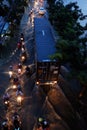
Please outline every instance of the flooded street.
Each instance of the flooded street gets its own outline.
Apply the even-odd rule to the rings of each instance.
[[[33,17],[38,17],[37,7],[34,5],[34,1],[33,0],[30,7],[30,3],[28,6],[25,10],[25,12],[22,18],[20,26],[20,33],[23,33],[24,35],[26,51],[28,56],[27,61],[27,62],[23,64],[23,71],[21,75],[18,75],[17,71],[18,70],[14,67],[18,65],[19,61],[19,58],[20,54],[18,49],[17,52],[8,63],[4,64],[0,69],[0,79],[1,83],[0,88],[0,104],[1,102],[0,111],[1,112],[0,119],[0,125],[4,119],[5,118],[7,117],[12,124],[12,117],[14,112],[16,111],[19,113],[21,120],[22,125],[22,130],[37,130],[36,123],[38,118],[41,117],[42,117],[48,121],[50,125],[50,130],[75,130],[77,128],[76,130],[80,130],[84,130],[84,128],[82,129],[82,127],[83,127],[81,122],[82,120],[78,114],[73,108],[73,107],[63,92],[58,84],[56,84],[53,86],[49,85],[40,87],[36,86],[35,81],[35,75],[30,77],[26,76],[25,70],[25,66],[34,64],[35,58],[35,52],[34,25]],[[14,70],[18,76],[19,78],[19,80],[23,90],[23,101],[21,105],[17,104],[16,89],[15,91],[12,87],[12,85],[14,85],[9,82],[8,69],[10,65],[11,63],[15,69]],[[6,90],[11,96],[10,102],[10,106],[8,110],[5,110],[4,108],[2,96]],[[30,12],[33,7],[33,13],[30,18],[29,16],[29,12]],[[12,129],[9,130],[13,130],[13,127]],[[63,81],[60,82],[63,83]]]

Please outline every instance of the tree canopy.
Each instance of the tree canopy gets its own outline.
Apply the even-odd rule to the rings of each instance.
[[[51,4],[53,3],[53,6],[49,6],[48,10],[49,14],[49,18],[51,21],[54,27],[58,33],[60,37],[60,41],[59,39],[56,46],[57,46],[58,53],[59,52],[59,48],[60,49],[63,56],[63,60],[67,62],[70,62],[73,67],[77,67],[77,63],[78,64],[80,68],[86,61],[87,59],[86,50],[87,52],[86,48],[86,44],[87,40],[86,37],[81,37],[81,35],[83,35],[85,30],[83,26],[80,25],[79,19],[85,18],[81,11],[81,9],[79,9],[79,7],[76,2],[70,3],[68,5],[64,5],[62,0],[57,1],[55,5],[55,1],[52,1],[52,3],[48,0],[48,3]]]
[[[60,54],[62,58],[61,64],[65,64],[69,63],[71,68],[76,71],[77,71],[77,77],[79,77],[78,74],[81,76],[83,75],[83,71],[85,76],[85,71],[87,71],[87,35],[86,37],[84,33],[87,29],[87,25],[84,26],[84,27],[80,24],[80,20],[84,20],[87,16],[86,15],[84,16],[81,10],[77,4],[77,2],[72,2],[66,5],[65,6],[62,0],[48,0],[49,7],[48,8],[49,15],[49,19],[57,32],[59,36],[59,38],[56,45],[57,50],[56,55],[55,53],[53,57],[56,57],[60,59]],[[84,84],[86,84],[85,80],[82,78],[80,78],[84,80]],[[80,73],[81,70],[82,73]],[[79,74],[78,72],[79,71]]]

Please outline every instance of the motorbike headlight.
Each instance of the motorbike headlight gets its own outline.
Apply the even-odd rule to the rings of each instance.
[[[8,104],[8,101],[5,101],[5,104]]]
[[[21,72],[21,69],[18,69],[18,72]]]
[[[24,58],[26,57],[22,56],[22,60],[26,59]]]
[[[13,89],[16,89],[16,85],[13,85]]]
[[[22,40],[23,40],[22,36],[21,39]]]
[[[22,70],[20,69],[18,69],[18,73],[21,74]]]
[[[9,75],[12,75],[14,73],[11,71],[9,71]]]
[[[20,96],[17,97],[17,102],[21,103],[20,102],[22,101],[22,97]]]

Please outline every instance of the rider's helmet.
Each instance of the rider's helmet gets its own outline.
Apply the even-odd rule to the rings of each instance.
[[[22,63],[17,64],[20,66],[21,64]]]
[[[38,122],[43,122],[43,118],[41,117],[39,117],[38,120]]]
[[[6,118],[3,123],[2,122],[2,126],[5,128],[8,128],[8,120]]]
[[[10,64],[9,69],[12,70],[13,68],[12,64],[11,66]]]

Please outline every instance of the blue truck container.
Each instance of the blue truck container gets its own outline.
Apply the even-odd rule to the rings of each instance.
[[[51,60],[50,57],[52,55],[56,52],[55,44],[56,45],[53,35],[52,36],[51,26],[49,22],[46,18],[42,17],[40,18],[35,18],[34,21],[34,31],[35,37],[36,53],[36,79],[37,83],[42,84],[50,83],[58,80],[58,62],[55,60]]]

